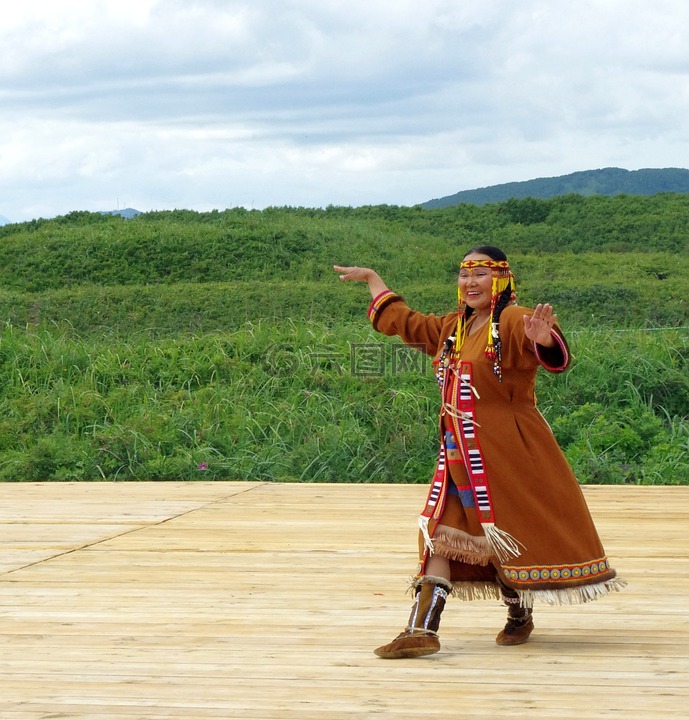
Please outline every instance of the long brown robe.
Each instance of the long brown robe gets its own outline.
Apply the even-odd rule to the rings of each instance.
[[[534,390],[537,370],[541,365],[552,372],[564,371],[569,365],[569,350],[559,327],[554,328],[555,348],[538,347],[525,336],[523,316],[532,314],[533,310],[515,305],[506,307],[500,316],[499,331],[502,344],[502,381],[494,374],[493,361],[485,356],[488,324],[469,330],[455,367],[448,369],[440,418],[441,459],[420,524],[423,530],[419,535],[420,561],[417,578],[422,577],[431,552],[450,559],[454,594],[460,598],[501,597],[501,585],[518,593],[522,606],[531,607],[536,599],[552,604],[589,601],[625,585],[610,566],[579,485],[548,424],[537,409]],[[395,336],[435,357],[436,368],[446,339],[456,333],[457,313],[440,316],[422,314],[409,308],[400,297],[389,291],[377,297],[368,310],[375,330]],[[464,382],[471,422],[464,424],[457,406],[461,373],[470,378],[472,389]],[[480,497],[485,485],[488,499]]]

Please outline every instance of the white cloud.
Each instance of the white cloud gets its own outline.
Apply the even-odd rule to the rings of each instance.
[[[28,1],[8,8],[0,32],[0,213],[14,220],[111,206],[124,194],[140,209],[329,204],[413,203],[468,188],[611,165],[634,168],[683,165],[687,135],[683,120],[689,110],[689,53],[685,42],[689,8],[682,0],[581,0],[572,4],[541,0],[377,0],[196,1],[192,0]]]

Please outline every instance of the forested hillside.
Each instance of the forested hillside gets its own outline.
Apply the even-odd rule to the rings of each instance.
[[[540,378],[539,402],[582,482],[689,483],[689,397],[687,331],[689,196],[669,194],[655,196],[529,198],[480,207],[469,205],[433,210],[393,207],[236,209],[203,213],[181,211],[150,213],[128,220],[116,216],[87,213],[0,227],[0,316],[5,322],[0,344],[0,480],[131,479],[226,479],[355,482],[426,482],[434,464],[436,390],[430,366],[422,356],[401,353],[398,343],[373,334],[364,315],[369,300],[365,287],[340,283],[331,268],[334,263],[371,265],[419,310],[442,313],[455,307],[458,258],[470,247],[486,242],[502,246],[512,259],[522,304],[552,301],[570,338],[577,361],[566,376]]]
[[[610,167],[601,169],[575,172],[564,176],[539,178],[462,191],[451,195],[435,199],[422,203],[422,207],[429,209],[446,207],[466,203],[480,205],[503,202],[509,199],[538,198],[545,199],[574,193],[586,196],[595,195],[606,195],[613,196],[621,194],[646,195],[655,195],[668,192],[681,193],[689,193],[689,170],[680,168],[646,169],[631,171],[620,168]]]

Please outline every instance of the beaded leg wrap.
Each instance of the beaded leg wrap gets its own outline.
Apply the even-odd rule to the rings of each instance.
[[[526,643],[534,628],[532,608],[521,607],[519,595],[513,590],[501,584],[503,596],[503,601],[508,609],[508,617],[505,626],[501,631],[496,638],[496,644],[503,646],[511,646]]]
[[[452,588],[451,583],[442,578],[430,576],[424,576],[417,587],[415,600],[406,629],[391,642],[374,650],[375,654],[386,659],[394,659],[418,657],[435,653],[441,648],[437,633],[439,628],[441,615],[445,605],[446,599]]]

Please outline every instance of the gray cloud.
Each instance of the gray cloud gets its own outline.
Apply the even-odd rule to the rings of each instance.
[[[0,213],[15,220],[79,209],[108,209],[124,194],[138,208],[195,207],[389,203],[407,204],[477,186],[612,165],[631,168],[683,164],[689,54],[685,46],[689,7],[681,0],[587,0],[566,4],[537,0],[435,0],[321,1],[303,0],[236,2],[149,0],[34,2],[12,9],[0,33]]]

